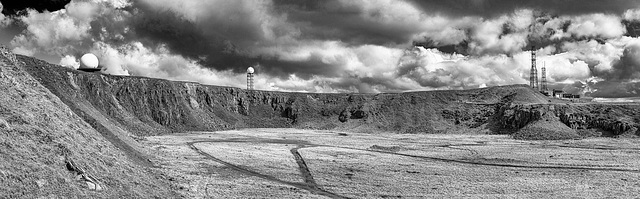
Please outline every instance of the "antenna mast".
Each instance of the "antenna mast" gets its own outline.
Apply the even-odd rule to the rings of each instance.
[[[536,55],[535,46],[532,46],[531,51],[531,62],[532,60],[530,79],[530,85],[533,89],[537,90],[539,89],[538,82],[536,63]]]
[[[541,82],[542,80],[542,86],[541,90],[543,91],[547,91],[548,89],[547,85],[546,72],[546,62],[543,62],[542,73]]]

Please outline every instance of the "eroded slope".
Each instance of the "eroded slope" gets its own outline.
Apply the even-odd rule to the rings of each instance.
[[[140,77],[123,77],[81,72],[53,65],[30,57],[18,56],[26,65],[25,69],[65,103],[103,134],[125,135],[142,136],[189,131],[210,131],[240,128],[288,128],[333,129],[357,132],[440,133],[513,133],[547,114],[555,116],[549,117],[576,129],[600,129],[612,135],[633,134],[637,131],[639,105],[603,104],[575,105],[567,101],[549,99],[525,85],[516,85],[457,91],[437,91],[381,94],[337,94],[293,93],[262,91],[249,91],[237,88],[223,87]],[[602,113],[582,122],[580,117],[591,112],[598,107],[614,110],[630,109],[615,117],[605,117]],[[120,136],[125,143],[131,142]]]
[[[133,198],[178,197],[167,182],[161,175],[152,169],[135,163],[107,139],[65,105],[59,98],[51,93],[22,69],[22,63],[17,60],[15,56],[3,49],[0,59],[0,161],[0,196],[8,198]]]

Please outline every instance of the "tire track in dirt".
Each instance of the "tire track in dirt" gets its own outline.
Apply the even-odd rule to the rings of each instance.
[[[601,150],[620,151],[627,150],[632,151],[636,151],[640,150],[640,148],[629,148],[619,147],[599,146],[598,145],[592,146],[581,146],[561,145],[556,145],[542,144],[539,146],[546,147],[550,147],[567,148],[580,149],[597,150]]]
[[[319,188],[312,175],[306,163],[303,158],[298,151],[298,150],[302,148],[306,148],[306,146],[302,145],[297,145],[299,146],[290,150],[294,157],[299,167],[300,172],[304,179],[305,183],[311,186],[319,189]]]
[[[314,194],[322,195],[333,198],[347,198],[347,197],[321,189],[315,181],[304,159],[298,150],[305,148],[322,147],[337,148],[378,153],[401,156],[426,160],[442,162],[447,162],[471,165],[488,166],[514,168],[537,169],[581,170],[590,171],[610,171],[625,172],[640,173],[640,170],[627,169],[577,166],[558,166],[536,165],[525,165],[502,163],[496,163],[468,160],[452,159],[406,154],[388,151],[356,148],[350,147],[316,144],[311,143],[303,140],[277,139],[251,138],[233,138],[231,139],[204,139],[185,143],[192,149],[206,158],[222,164],[242,173],[249,175],[259,177],[274,182],[292,186],[309,191]],[[220,142],[243,143],[259,143],[282,144],[296,144],[298,146],[290,150],[299,166],[299,170],[304,179],[304,183],[291,182],[282,180],[272,176],[263,174],[250,169],[221,160],[197,148],[194,144],[203,143],[220,143]],[[465,149],[456,147],[465,146],[474,146],[487,145],[483,143],[476,144],[442,145],[437,147],[445,147],[460,150],[467,150]],[[472,154],[477,154],[476,151],[469,149]]]
[[[312,183],[308,183],[307,175],[306,177],[303,171],[302,175],[305,177],[305,183],[300,183],[292,182],[281,180],[273,176],[268,175],[260,173],[250,169],[237,165],[230,163],[215,157],[199,149],[195,144],[204,143],[232,142],[237,142],[241,143],[248,142],[256,142],[249,140],[244,141],[239,139],[235,139],[233,140],[221,140],[199,141],[190,142],[186,143],[190,148],[206,158],[222,164],[228,167],[240,172],[248,175],[257,177],[262,178],[269,181],[287,185],[306,190],[314,194],[326,196],[332,198],[349,198],[344,196],[324,190],[319,188],[313,179],[305,163],[303,162],[305,168],[300,168],[301,172],[305,169],[310,178]],[[274,143],[268,141],[273,141],[276,143],[282,143],[283,141],[287,143],[291,143],[290,140],[262,140],[266,143]],[[300,155],[297,151],[300,147],[300,146],[296,148],[296,153]],[[298,157],[301,158],[301,161],[304,161],[301,156]],[[293,148],[292,151],[293,154]]]
[[[443,146],[443,148],[448,148],[452,149],[465,151],[469,152],[472,157],[478,157],[478,152],[476,150],[465,148],[461,148],[455,147],[455,145],[451,146]]]
[[[482,162],[463,160],[442,158],[423,156],[407,154],[386,151],[382,151],[366,149],[361,149],[349,147],[327,146],[323,147],[331,147],[347,149],[363,151],[382,153],[386,154],[403,156],[428,160],[446,162],[451,162],[455,163],[475,165],[504,167],[517,168],[540,169],[554,169],[577,170],[604,171],[610,171],[627,172],[640,173],[640,170],[625,169],[611,168],[587,167],[571,166],[555,166],[533,165],[522,165],[512,164],[494,163]]]
[[[471,156],[475,158],[479,157],[479,155],[477,151],[473,149],[466,148],[462,148],[462,147],[475,146],[486,146],[486,142],[477,142],[474,144],[454,144],[438,145],[437,147],[447,148],[456,150],[460,150],[469,152]]]
[[[640,173],[640,170],[627,169],[594,167],[574,166],[557,166],[535,165],[523,165],[503,163],[494,163],[477,161],[442,158],[425,156],[406,154],[388,151],[379,150],[363,149],[350,147],[316,144],[310,143],[306,141],[292,140],[266,139],[236,139],[232,140],[212,140],[212,142],[252,142],[273,143],[304,144],[306,148],[315,147],[328,147],[348,149],[355,150],[372,152],[416,158],[434,161],[459,163],[462,164],[489,166],[517,168],[540,169],[555,169],[578,170],[607,171],[629,172]],[[460,146],[478,146],[487,145],[484,143],[479,143],[475,144],[465,144],[441,145],[441,147]]]

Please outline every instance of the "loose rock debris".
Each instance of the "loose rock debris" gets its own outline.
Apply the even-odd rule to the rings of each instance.
[[[87,186],[90,190],[101,191],[103,190],[102,186],[99,183],[95,178],[85,172],[85,170],[78,166],[72,159],[68,158],[66,158],[65,163],[67,170],[68,170],[76,174],[75,180],[79,180],[84,181],[87,185]]]

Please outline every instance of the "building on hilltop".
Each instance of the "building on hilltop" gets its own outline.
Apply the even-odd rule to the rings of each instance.
[[[558,98],[562,98],[563,93],[565,92],[562,90],[553,89],[552,93],[552,97]]]

